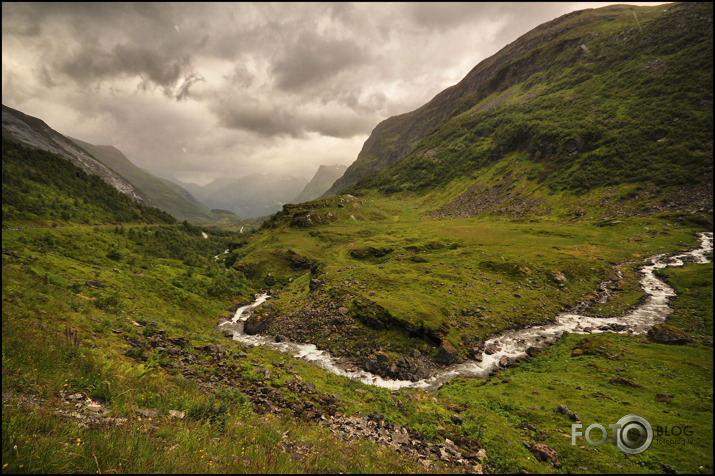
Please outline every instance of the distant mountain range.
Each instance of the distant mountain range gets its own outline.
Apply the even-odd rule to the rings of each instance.
[[[179,181],[176,182],[210,208],[229,210],[245,218],[267,216],[281,209],[283,204],[291,202],[301,191],[306,183],[305,179],[293,176],[264,173],[257,173],[238,178],[219,178],[203,186]]]

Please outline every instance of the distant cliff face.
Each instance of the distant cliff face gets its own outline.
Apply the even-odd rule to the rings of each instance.
[[[105,165],[79,146],[50,127],[41,120],[6,106],[2,104],[2,127],[3,135],[7,135],[23,143],[33,147],[57,154],[69,161],[89,174],[96,175],[122,193],[143,204],[153,205],[149,199],[139,190],[123,177]]]
[[[697,163],[696,175],[703,171],[702,162],[712,158],[712,4],[681,3],[649,7],[618,5],[570,13],[537,27],[476,66],[465,78],[413,112],[391,117],[376,126],[355,161],[323,196],[341,194],[376,172],[385,171],[383,177],[360,184],[368,187],[394,182],[380,189],[400,190],[415,189],[432,180],[468,174],[517,150],[542,166],[540,180],[572,168],[572,177],[559,177],[566,187],[577,181],[605,184],[594,177],[603,170],[612,177],[632,181],[667,170],[671,163],[654,165],[667,156]],[[403,159],[414,164],[401,163],[399,171],[391,167]],[[681,182],[690,180],[684,172]]]
[[[340,165],[321,165],[315,175],[298,196],[294,200],[295,203],[300,203],[316,199],[318,198],[329,189],[337,179],[339,179],[345,172],[348,166]]]

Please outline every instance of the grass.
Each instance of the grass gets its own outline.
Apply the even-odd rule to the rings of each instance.
[[[275,320],[268,332],[277,334],[290,322],[295,322],[296,311],[314,304],[316,296],[329,297],[350,309],[365,342],[357,344],[397,351],[431,345],[429,339],[400,340],[375,333],[361,325],[359,307],[353,302],[371,303],[386,310],[389,315],[387,327],[397,329],[424,329],[424,337],[441,329],[456,348],[465,353],[478,342],[498,331],[541,321],[589,296],[599,283],[614,276],[613,266],[619,266],[625,275],[615,298],[606,305],[597,306],[594,311],[603,314],[616,314],[634,305],[642,295],[637,282],[636,265],[652,254],[680,250],[682,242],[696,246],[697,240],[688,227],[671,218],[625,218],[610,226],[601,226],[601,221],[584,219],[567,223],[547,218],[518,221],[508,221],[487,217],[446,220],[431,218],[422,197],[405,197],[400,203],[374,194],[365,194],[346,203],[337,198],[305,204],[303,209],[312,209],[314,213],[332,213],[337,221],[307,229],[288,226],[295,208],[273,218],[272,228],[257,234],[241,249],[244,259],[236,262],[239,267],[260,262],[260,277],[269,273],[275,278],[280,291],[273,301]],[[286,248],[319,264],[318,271],[309,274],[325,283],[318,295],[308,292],[308,272],[293,269],[283,253]],[[326,337],[316,333],[312,340],[318,345],[334,350],[350,344],[344,340],[328,342]],[[553,277],[556,272],[567,278],[566,287],[559,287]],[[383,251],[377,256],[364,256],[370,249]]]
[[[535,461],[520,441],[542,442],[557,450],[565,471],[660,472],[662,464],[673,464],[679,471],[712,472],[712,442],[695,436],[693,444],[674,455],[664,440],[640,456],[627,458],[608,445],[593,450],[582,443],[573,447],[566,436],[571,422],[553,411],[560,402],[577,411],[583,422],[611,422],[627,413],[640,413],[659,426],[688,425],[711,432],[712,398],[712,348],[697,341],[682,347],[652,344],[639,337],[601,335],[620,360],[590,355],[570,357],[581,336],[567,336],[536,358],[485,380],[457,378],[432,395],[406,389],[396,393],[348,380],[282,354],[262,348],[245,349],[210,330],[219,318],[250,299],[256,282],[239,281],[234,293],[210,295],[222,265],[212,258],[235,238],[214,233],[206,240],[189,227],[125,226],[123,232],[116,227],[3,231],[3,391],[6,395],[3,417],[3,449],[5,472],[421,472],[426,468],[368,440],[344,442],[320,426],[283,415],[256,414],[241,391],[207,391],[171,368],[169,355],[149,347],[136,353],[128,342],[148,340],[160,330],[190,339],[189,351],[203,345],[220,343],[249,354],[240,364],[239,382],[250,385],[263,378],[256,365],[275,374],[271,384],[294,402],[302,398],[284,389],[289,366],[318,390],[338,397],[343,415],[383,414],[387,423],[409,426],[436,443],[461,436],[481,442],[488,453],[488,470],[548,472],[554,468]],[[494,326],[515,325],[511,305],[527,310],[543,290],[561,297],[560,306],[589,293],[616,263],[683,248],[678,242],[696,243],[690,228],[658,218],[628,220],[610,228],[582,222],[565,225],[550,221],[519,223],[474,219],[439,221],[425,217],[412,201],[398,204],[375,197],[347,211],[359,220],[380,214],[384,219],[369,224],[349,218],[304,231],[277,222],[272,234],[259,232],[233,251],[260,263],[287,285],[277,289],[276,307],[307,304],[310,270],[292,270],[285,249],[319,262],[326,295],[344,291],[382,305],[398,318],[415,306],[430,305],[443,310],[451,332],[489,336]],[[680,292],[673,321],[695,335],[708,336],[707,316],[711,316],[711,265],[690,265],[674,271],[671,284]],[[74,419],[57,415],[65,396],[79,391],[106,404],[112,416],[128,420],[107,428],[80,428]],[[395,358],[406,348],[424,346],[397,328],[371,334]],[[395,249],[375,262],[351,256],[350,249],[377,246]],[[163,239],[183,244],[175,258],[155,255]],[[550,282],[549,271],[559,268],[568,278],[568,293]],[[615,376],[628,376],[645,387],[631,388],[608,383]],[[489,306],[485,319],[458,312],[479,305]],[[160,411],[151,422],[135,412],[149,407]],[[185,420],[169,420],[168,410],[187,411]],[[669,403],[653,403],[656,393],[675,395]],[[534,433],[515,428],[523,420],[540,429]],[[198,365],[192,367],[210,382],[211,369]],[[78,333],[78,346],[64,334],[68,328]],[[104,288],[88,288],[86,280],[102,281]],[[456,411],[465,418],[460,426],[450,419]],[[469,284],[470,293],[448,292]],[[430,471],[449,471],[438,465]]]

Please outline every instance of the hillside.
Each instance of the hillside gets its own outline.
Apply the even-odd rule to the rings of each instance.
[[[615,6],[571,13],[539,26],[475,67],[464,79],[413,112],[387,119],[375,128],[356,160],[324,196],[371,187],[387,193],[433,189],[461,178],[464,189],[482,175],[484,169],[516,152],[525,159],[524,178],[549,194],[563,190],[581,193],[598,187],[628,183],[652,182],[656,185],[709,189],[712,183],[712,4],[685,3],[654,7]]]
[[[124,178],[95,158],[86,151],[48,126],[43,121],[6,106],[2,104],[2,130],[3,137],[9,137],[33,147],[57,154],[86,172],[98,176],[117,190],[135,200],[148,205],[152,205],[146,196]]]
[[[165,211],[180,220],[187,220],[191,222],[208,220],[208,213],[194,197],[180,186],[171,182],[159,178],[136,166],[120,151],[112,146],[103,146],[95,145],[73,138],[69,138],[74,142],[143,191],[155,206]]]
[[[343,175],[347,167],[342,165],[321,165],[313,177],[303,190],[292,202],[295,203],[300,203],[316,199],[318,198],[330,188],[335,181]]]
[[[18,226],[51,226],[74,224],[112,224],[116,222],[129,223],[175,223],[175,219],[161,210],[143,205],[114,189],[96,175],[88,174],[58,155],[28,146],[9,138],[3,137],[2,148],[2,219],[3,229]]]

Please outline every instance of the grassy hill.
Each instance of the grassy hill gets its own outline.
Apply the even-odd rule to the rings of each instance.
[[[70,224],[103,224],[119,222],[148,223],[175,223],[175,219],[163,211],[140,204],[111,187],[95,175],[90,175],[55,154],[26,146],[12,139],[2,137],[2,227],[63,225]]]
[[[390,118],[376,127],[357,159],[327,194],[369,188],[386,192],[430,190],[464,178],[478,179],[487,167],[518,151],[528,163],[526,178],[546,192],[570,191],[578,193],[609,185],[652,182],[657,186],[712,187],[712,4],[685,3],[652,7],[615,6],[571,13],[538,27],[475,67],[460,83],[440,93],[432,101],[413,112]]]
[[[111,146],[100,146],[87,143],[78,139],[70,139],[89,152],[98,159],[124,177],[145,193],[155,206],[167,212],[179,220],[187,220],[191,222],[208,221],[208,211],[192,196],[178,185],[154,176],[133,164],[121,151]]]

